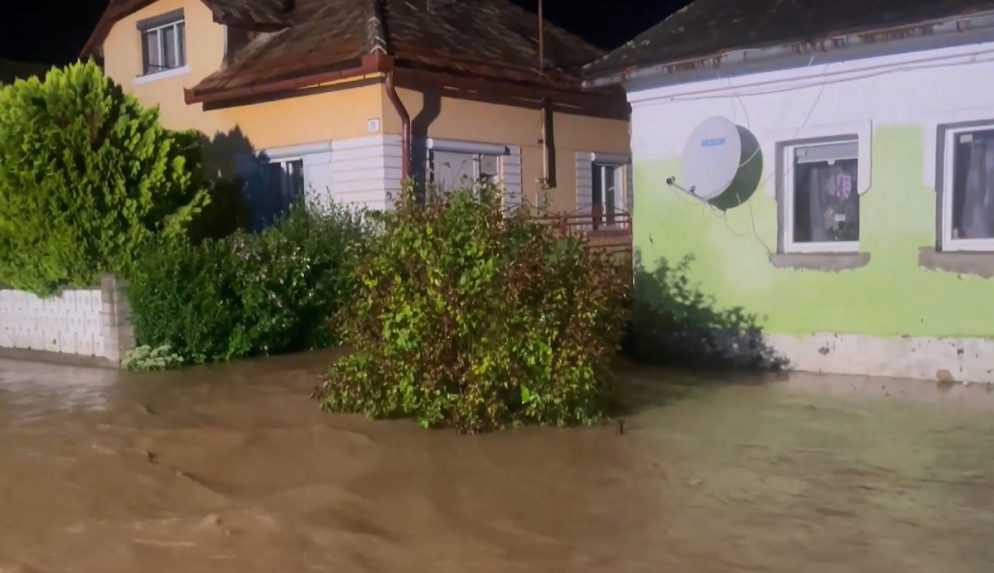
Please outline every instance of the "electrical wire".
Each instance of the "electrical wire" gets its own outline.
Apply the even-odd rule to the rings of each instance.
[[[842,83],[884,76],[902,72],[992,63],[994,58],[978,59],[978,56],[994,54],[994,49],[970,53],[923,59],[904,64],[883,64],[855,70],[841,70],[833,72],[825,72],[820,76],[800,78],[769,80],[738,86],[737,90],[760,86],[766,86],[817,79],[821,81],[785,86],[774,89],[746,92],[738,91],[739,95],[748,97],[797,91],[817,87],[827,82],[828,79],[844,76],[835,81]],[[673,102],[701,101],[716,99],[725,99],[730,96],[723,92],[729,89],[728,87],[718,87],[679,95],[668,96],[664,99]],[[951,62],[947,60],[969,58],[968,60]],[[943,62],[918,65],[914,65],[920,62]],[[826,63],[826,68],[832,65]]]

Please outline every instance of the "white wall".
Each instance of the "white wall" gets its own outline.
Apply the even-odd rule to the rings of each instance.
[[[953,123],[994,120],[994,40],[967,45],[830,62],[818,53],[801,67],[739,75],[705,79],[678,84],[660,77],[654,87],[645,80],[628,92],[633,108],[633,152],[637,171],[641,169],[639,196],[672,192],[660,178],[671,174],[669,169],[653,170],[649,163],[678,161],[693,130],[709,117],[722,116],[748,129],[759,141],[764,159],[761,190],[772,196],[776,188],[776,145],[799,139],[858,133],[860,141],[860,192],[894,202],[866,209],[860,216],[881,226],[873,234],[867,228],[867,249],[874,257],[867,268],[845,273],[815,273],[798,269],[775,269],[765,261],[767,249],[741,247],[740,235],[777,230],[775,206],[769,201],[755,201],[736,224],[735,211],[713,218],[701,217],[702,225],[712,225],[716,232],[674,241],[693,246],[703,258],[712,255],[710,272],[700,286],[732,303],[774,318],[768,342],[799,370],[994,382],[994,345],[973,313],[994,310],[994,287],[980,278],[927,270],[917,261],[918,248],[934,245],[935,221],[933,211],[916,207],[935,204],[938,126]],[[804,331],[804,288],[819,292],[818,303],[839,318],[825,327],[812,321],[811,331]],[[909,127],[921,129],[923,145],[889,148],[881,127]],[[893,325],[874,325],[857,321],[846,331],[847,318],[872,305],[877,313],[894,318]],[[882,176],[905,168],[923,183],[896,188]],[[868,295],[851,306],[832,293],[857,283]],[[947,312],[964,327],[926,336],[938,321],[932,317]],[[636,220],[636,247],[657,254],[665,248],[653,246],[650,232],[640,231]],[[656,244],[665,244],[667,227],[661,222],[654,228]],[[881,228],[906,242],[896,245],[881,240]],[[905,206],[911,204],[924,219],[904,218]],[[778,321],[777,313],[802,319]],[[779,332],[777,323],[789,323],[789,328]],[[645,219],[644,228],[658,223],[653,219]],[[660,200],[661,208],[679,208]]]
[[[634,88],[628,93],[633,109],[633,150],[635,161],[669,160],[678,159],[689,136],[696,126],[709,117],[722,116],[750,130],[760,140],[765,157],[773,157],[775,142],[856,129],[872,129],[888,125],[921,125],[927,129],[940,124],[994,118],[994,41],[969,45],[823,64],[815,55],[805,67],[650,88]],[[924,181],[929,187],[934,185],[934,137],[926,138]],[[768,171],[774,169],[774,162],[768,161],[765,166]]]
[[[391,135],[378,135],[353,139],[339,140],[332,143],[328,184],[325,188],[317,190],[327,196],[330,189],[330,196],[336,203],[382,210],[388,208],[392,203],[391,199],[401,192],[402,150],[401,136]],[[312,186],[308,181],[308,188]]]
[[[0,348],[31,350],[107,359],[117,364],[126,352],[134,347],[134,337],[130,326],[125,287],[112,277],[103,278],[101,288],[63,291],[60,295],[44,299],[27,292],[12,290],[0,290]]]
[[[101,315],[102,308],[101,293],[100,289],[64,291],[61,296],[49,299],[41,299],[32,294],[20,291],[0,290],[0,347],[37,350],[93,356],[103,356],[104,350]]]

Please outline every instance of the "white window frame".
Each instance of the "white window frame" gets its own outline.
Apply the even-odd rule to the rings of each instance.
[[[164,24],[139,30],[142,72],[140,78],[159,78],[178,75],[189,71],[187,60],[188,52],[185,36],[186,26],[185,17],[181,16],[177,19]],[[145,51],[146,47],[146,35],[156,33],[156,49],[163,64],[162,69],[155,71],[150,71],[146,68],[147,64]],[[171,68],[164,68],[165,52],[163,46],[163,32],[170,28],[175,28],[176,40],[173,47],[174,56],[178,66]],[[182,40],[179,28],[183,24]],[[181,42],[184,46],[184,50],[180,50]]]
[[[994,238],[988,239],[956,239],[952,237],[953,225],[953,204],[954,198],[956,138],[962,135],[986,131],[994,131],[994,122],[984,124],[976,124],[960,127],[951,127],[944,129],[945,135],[943,165],[943,175],[940,188],[942,212],[939,234],[941,250],[945,252],[994,252]]]
[[[627,157],[616,155],[594,154],[591,163],[591,169],[599,166],[604,167],[614,167],[617,190],[615,197],[616,205],[616,213],[627,214],[631,213],[630,202],[629,176],[630,162]],[[608,186],[604,171],[601,171],[601,188],[602,194]],[[594,205],[593,191],[595,187],[591,181],[591,205]],[[601,196],[605,217],[607,212],[604,203],[606,196]]]
[[[795,218],[795,181],[796,154],[798,150],[842,143],[856,142],[858,146],[862,145],[858,136],[848,135],[839,135],[813,141],[804,141],[790,142],[782,145],[781,161],[783,166],[782,171],[783,206],[780,221],[783,252],[793,254],[845,254],[858,253],[860,249],[860,241],[834,242],[794,242]],[[853,192],[857,194],[858,201],[863,199],[858,189],[859,174],[869,166],[864,166],[861,152],[856,156],[858,173]],[[862,223],[862,208],[860,214],[860,226]],[[860,235],[862,238],[862,227],[860,227]]]

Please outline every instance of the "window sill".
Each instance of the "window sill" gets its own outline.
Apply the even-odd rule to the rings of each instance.
[[[160,80],[187,75],[191,70],[188,65],[181,67],[136,77],[134,81],[134,85],[142,85],[155,82]]]
[[[919,264],[922,268],[935,271],[940,271],[968,275],[973,275],[985,278],[994,278],[994,252],[945,252],[937,251],[933,248],[927,247],[920,249]]]
[[[770,255],[770,260],[774,267],[782,269],[796,269],[829,272],[839,272],[847,270],[852,270],[864,267],[869,264],[871,257],[869,253],[780,253]]]

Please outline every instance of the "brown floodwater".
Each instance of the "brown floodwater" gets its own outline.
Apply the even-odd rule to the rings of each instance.
[[[630,572],[994,572],[994,395],[987,387],[805,375],[766,379],[627,368],[621,371],[632,412],[621,425],[569,430],[535,428],[471,437],[448,431],[423,432],[410,422],[382,422],[322,414],[307,396],[333,355],[317,354],[146,376],[0,360],[0,573],[55,572],[512,572],[607,571]]]

